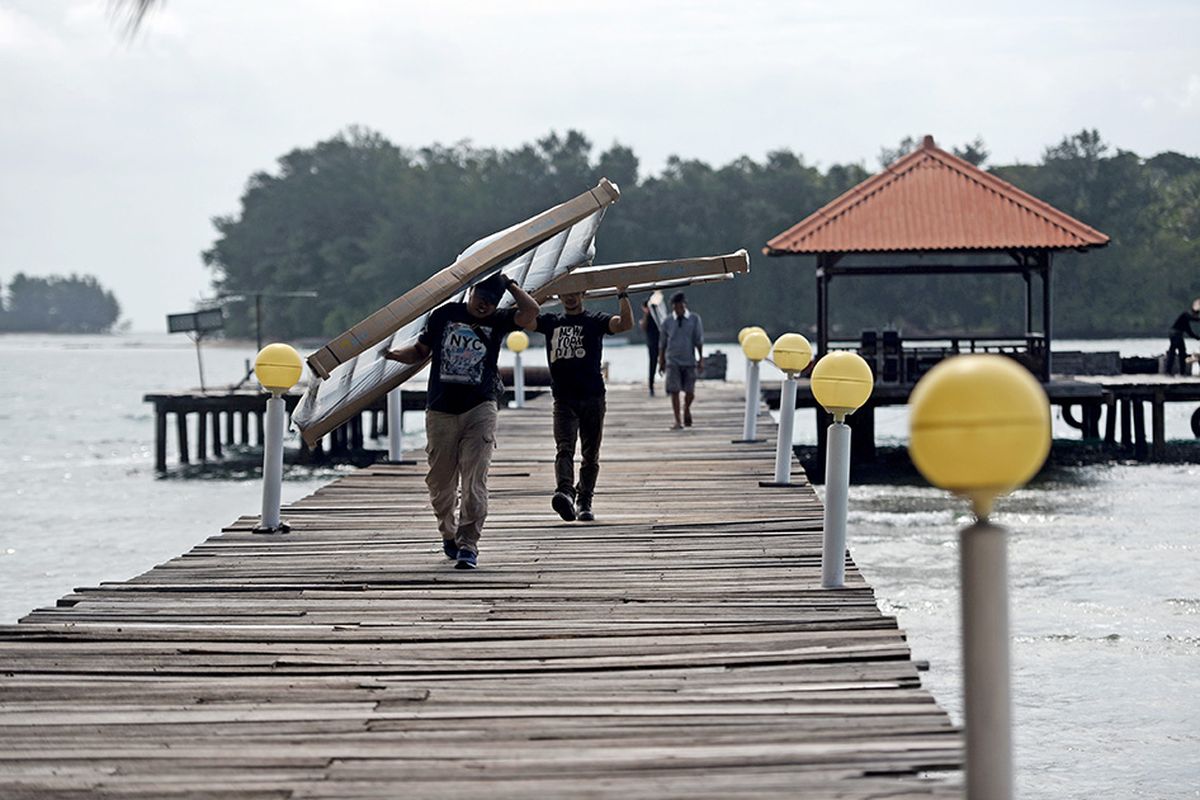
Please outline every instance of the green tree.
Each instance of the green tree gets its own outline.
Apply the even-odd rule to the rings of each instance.
[[[30,277],[18,272],[8,286],[8,301],[0,307],[0,330],[19,332],[84,333],[102,333],[110,331],[120,315],[120,306],[112,293],[104,289],[93,276],[52,276],[44,278]]]

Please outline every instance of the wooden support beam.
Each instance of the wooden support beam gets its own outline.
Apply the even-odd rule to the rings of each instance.
[[[204,411],[198,412],[197,436],[197,460],[202,463],[206,462],[208,458],[207,447],[207,424],[208,412]]]
[[[167,468],[166,457],[167,413],[161,404],[155,404],[155,470],[160,473],[165,472]]]
[[[178,450],[178,458],[180,464],[188,464],[190,460],[189,455],[188,429],[187,422],[187,415],[185,411],[179,410],[175,412],[176,414],[176,427]]]
[[[220,419],[220,412],[215,410],[210,414],[211,422],[212,448],[214,458],[221,459],[223,455],[221,436]]]
[[[1145,460],[1148,454],[1145,418],[1144,402],[1139,398],[1131,399],[1134,422],[1134,437],[1135,441],[1134,454],[1136,459],[1141,460]]]
[[[248,445],[250,441],[250,434],[249,411],[240,411],[240,443],[243,445]]]
[[[1117,405],[1115,397],[1109,393],[1104,400],[1105,410],[1105,443],[1109,445],[1115,445],[1116,438]]]
[[[1132,417],[1131,400],[1127,398],[1120,398],[1121,428],[1121,444],[1122,450],[1128,452],[1133,450]]]
[[[1166,455],[1165,420],[1165,396],[1163,390],[1159,390],[1154,393],[1152,404],[1152,460],[1160,461],[1164,459]]]

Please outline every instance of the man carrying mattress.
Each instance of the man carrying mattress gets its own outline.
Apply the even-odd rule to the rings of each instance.
[[[633,311],[625,288],[619,286],[620,316],[585,311],[582,291],[559,295],[564,314],[544,313],[523,327],[545,334],[553,397],[553,428],[556,445],[556,489],[551,506],[565,520],[593,521],[592,500],[599,469],[599,453],[606,407],[604,379],[601,370],[603,336],[628,331],[634,326]],[[574,457],[577,439],[581,446],[582,458],[578,486],[574,480]]]
[[[387,359],[415,365],[431,356],[427,393],[426,429],[429,472],[426,481],[443,541],[444,554],[460,569],[476,569],[479,541],[487,511],[487,474],[494,445],[499,396],[502,389],[496,372],[501,341],[508,332],[535,324],[539,305],[513,280],[498,272],[472,287],[466,303],[448,303],[433,310],[414,344],[385,353]],[[516,309],[496,309],[506,289],[516,301]]]

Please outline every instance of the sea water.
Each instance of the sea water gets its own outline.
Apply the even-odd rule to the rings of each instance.
[[[1115,464],[1051,470],[999,503],[995,521],[1009,530],[1015,756],[1021,798],[1199,798],[1200,783],[1200,465]],[[152,408],[142,395],[199,385],[196,350],[186,338],[148,334],[116,336],[0,336],[0,492],[0,623],[9,623],[80,586],[127,579],[194,546],[240,516],[258,513],[261,488],[252,470],[211,472],[205,479],[157,478],[154,469]],[[958,722],[962,720],[958,617],[958,531],[971,521],[965,504],[924,484],[851,486],[847,544],[886,613],[896,615],[916,658],[930,662],[924,683]],[[254,345],[205,345],[201,355],[208,384],[228,384],[242,377]],[[646,349],[636,342],[606,348],[612,382],[646,380]],[[341,471],[288,468],[283,488],[284,503],[307,495]],[[1124,355],[1152,355],[1166,348],[1159,339],[1055,343],[1060,349],[1117,350]],[[907,411],[881,408],[875,422],[880,443],[904,443]],[[1190,409],[1178,403],[1167,412],[1168,437],[1188,438]],[[423,445],[421,414],[406,413],[406,448]],[[729,380],[742,380],[745,366],[736,345],[716,345],[729,356]],[[802,413],[796,423],[796,442],[815,442],[812,414]],[[1055,435],[1073,439],[1079,434],[1055,417]],[[535,348],[526,354],[526,364],[544,364],[544,353]],[[696,405],[698,424],[703,424],[703,382]],[[763,371],[764,386],[779,379],[767,364]],[[176,458],[172,434],[167,460]]]

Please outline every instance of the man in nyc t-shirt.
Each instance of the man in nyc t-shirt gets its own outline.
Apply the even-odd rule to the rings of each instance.
[[[430,357],[431,361],[427,392],[426,431],[429,470],[426,481],[442,537],[444,554],[463,570],[477,567],[478,544],[487,512],[487,474],[494,445],[500,387],[497,378],[497,357],[504,334],[536,322],[538,304],[516,282],[498,273],[473,286],[466,303],[448,303],[432,311],[415,343],[386,353],[384,358],[415,365]],[[496,309],[506,290],[512,294],[517,309]]]
[[[556,489],[551,506],[566,520],[593,521],[592,501],[599,468],[599,455],[605,411],[605,387],[601,370],[603,336],[630,330],[633,326],[633,312],[626,290],[621,288],[618,294],[621,312],[619,316],[585,310],[582,292],[560,295],[564,313],[545,313],[538,316],[534,324],[525,327],[545,335],[547,356],[552,381],[554,434],[556,443]],[[578,485],[574,481],[574,456],[577,439],[581,446],[582,460]]]

